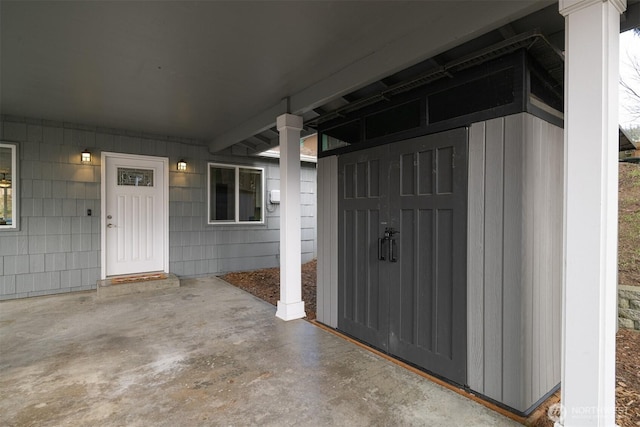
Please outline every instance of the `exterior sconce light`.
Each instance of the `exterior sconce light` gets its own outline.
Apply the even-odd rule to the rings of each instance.
[[[86,148],[81,154],[81,162],[85,164],[91,163],[91,154]]]
[[[2,178],[0,181],[0,188],[11,188],[11,181],[7,179],[6,178],[6,174],[4,173],[2,173]]]
[[[185,160],[182,159],[177,162],[177,170],[180,171],[186,171],[187,169],[187,164]]]

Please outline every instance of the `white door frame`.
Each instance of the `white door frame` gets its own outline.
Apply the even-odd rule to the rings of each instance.
[[[109,152],[102,152],[101,155],[101,280],[107,279],[106,272],[106,261],[107,256],[106,252],[106,161],[107,157],[115,158],[138,159],[142,160],[161,161],[163,164],[164,183],[163,194],[164,199],[163,206],[163,213],[165,220],[164,234],[163,263],[163,269],[165,273],[169,273],[169,159],[165,157]]]

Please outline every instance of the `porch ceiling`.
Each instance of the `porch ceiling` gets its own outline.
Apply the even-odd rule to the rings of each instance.
[[[264,113],[276,115],[288,109],[282,98],[291,97],[291,112],[302,113],[503,24],[548,5],[550,1],[380,2],[223,2],[219,1],[79,2],[25,2],[3,1],[1,5],[1,113],[187,137],[213,142],[213,148],[220,149],[248,138],[270,124],[257,119]]]
[[[1,1],[0,6],[0,113],[199,139],[214,152],[234,146],[247,153],[260,151],[276,144],[272,130],[277,115],[287,112],[304,115],[306,122],[367,95],[374,87],[398,83],[387,77],[406,78],[400,71],[433,57],[442,64],[469,53],[457,47],[471,40],[481,40],[466,49],[480,49],[534,28],[560,46],[564,38],[556,34],[563,21],[553,0],[524,1],[401,1],[373,2],[207,1],[83,2],[51,1],[35,2]]]

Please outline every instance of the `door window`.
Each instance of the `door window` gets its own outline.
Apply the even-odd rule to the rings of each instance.
[[[153,176],[154,178],[154,171],[151,169],[140,169],[122,168],[118,168],[117,173],[118,185],[123,186],[139,186],[152,187],[154,184]]]

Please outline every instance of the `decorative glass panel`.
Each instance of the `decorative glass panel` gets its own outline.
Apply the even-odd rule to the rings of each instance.
[[[146,169],[117,168],[118,174],[118,185],[125,186],[142,186],[151,187],[155,184],[153,182],[154,174],[153,176],[154,171]]]
[[[17,177],[17,146],[12,144],[0,144],[0,229],[16,229],[18,216],[17,211],[17,186],[18,182]]]

